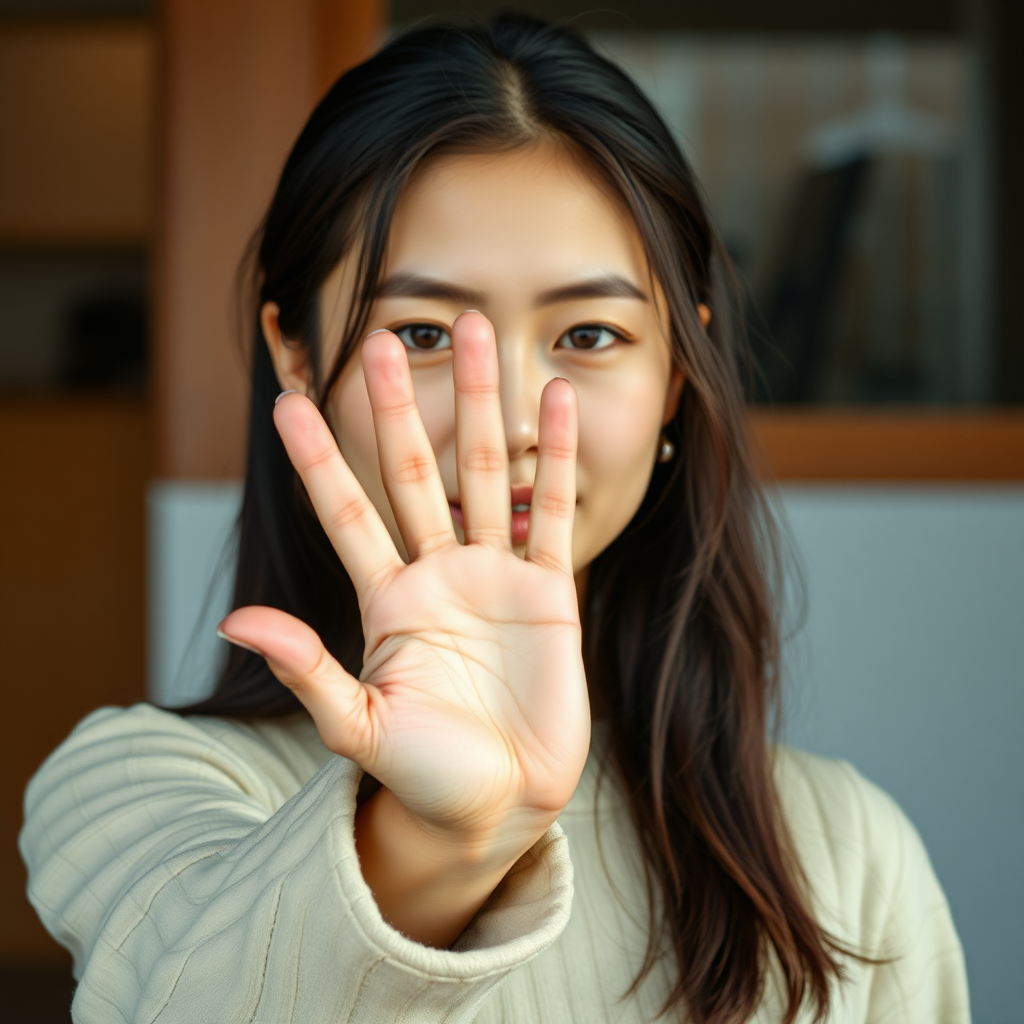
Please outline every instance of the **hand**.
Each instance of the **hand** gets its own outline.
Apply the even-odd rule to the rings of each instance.
[[[570,551],[575,499],[576,399],[568,381],[550,380],[541,400],[537,465],[525,559],[515,556],[510,543],[511,504],[507,450],[498,395],[497,356],[493,331],[482,314],[466,313],[452,327],[458,479],[467,542],[458,544],[436,461],[418,412],[405,347],[391,332],[374,333],[361,351],[385,487],[411,562],[404,564],[383,522],[339,452],[334,439],[313,403],[298,394],[285,396],[275,408],[275,423],[323,525],[358,593],[367,648],[359,681],[344,670],[307,625],[278,610],[253,607],[235,610],[222,624],[223,633],[262,652],[275,676],[292,688],[312,716],[327,748],[354,761],[379,780],[425,832],[482,864],[508,866],[536,841],[569,800],[582,771],[589,745],[590,719]]]

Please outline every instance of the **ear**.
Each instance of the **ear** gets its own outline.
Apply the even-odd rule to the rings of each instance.
[[[306,347],[289,345],[282,335],[279,323],[279,305],[274,302],[265,302],[260,309],[260,318],[263,335],[269,350],[279,385],[282,391],[293,390],[305,395],[309,394],[309,380],[308,351]]]
[[[711,320],[712,315],[709,307],[703,303],[697,303],[697,311],[702,327],[706,330]]]
[[[666,395],[665,407],[662,420],[663,427],[671,421],[676,414],[681,393],[685,380],[685,374],[682,368],[673,365]]]

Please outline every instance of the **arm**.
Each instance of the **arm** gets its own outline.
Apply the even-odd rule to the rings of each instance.
[[[503,975],[545,947],[564,928],[571,898],[571,872],[563,838],[553,829],[512,869],[518,893],[512,900],[502,885],[454,952],[413,943],[385,923],[361,874],[354,841],[355,796],[361,774],[351,762],[334,757],[310,780],[281,781],[281,762],[244,727],[188,720],[143,705],[124,711],[105,709],[87,718],[29,784],[21,846],[30,874],[29,896],[50,932],[73,952],[79,985],[73,1007],[76,1022],[207,1020],[220,1022],[358,1020],[417,1001],[417,1020],[471,1020],[480,1002]],[[223,742],[217,734],[228,728],[232,742]]]
[[[511,868],[514,861],[473,856],[472,846],[457,844],[429,830],[403,807],[390,790],[382,789],[360,807],[355,816],[355,843],[363,876],[385,920],[404,935],[415,937],[419,942],[441,949],[451,946]]]

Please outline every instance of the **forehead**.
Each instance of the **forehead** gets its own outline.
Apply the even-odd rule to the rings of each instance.
[[[430,161],[411,179],[397,206],[389,240],[387,272],[424,271],[469,285],[543,289],[564,278],[613,271],[642,284],[648,272],[638,231],[623,203],[591,172],[561,146],[545,141],[529,148],[500,153],[443,155]]]

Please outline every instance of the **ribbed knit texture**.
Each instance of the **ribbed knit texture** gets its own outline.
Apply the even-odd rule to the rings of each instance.
[[[30,873],[29,895],[47,929],[72,952],[78,984],[72,1018],[80,1024],[314,1024],[424,1022],[639,1024],[654,1021],[671,981],[668,964],[651,974],[635,996],[623,999],[642,959],[646,939],[647,897],[639,851],[620,792],[601,768],[601,727],[580,785],[556,825],[519,861],[452,950],[434,950],[408,940],[384,922],[360,873],[352,829],[360,769],[326,751],[307,717],[251,723],[179,716],[141,705],[93,712],[46,762],[29,785],[21,849]],[[832,1024],[905,1021],[956,1024],[969,1020],[963,957],[946,901],[916,832],[892,800],[845,764],[778,748],[776,771],[785,814],[821,920],[833,933],[866,953],[895,959],[881,968],[849,963],[830,1018]],[[769,978],[758,1022],[781,1019],[779,996]]]

